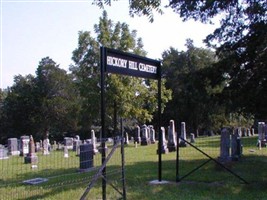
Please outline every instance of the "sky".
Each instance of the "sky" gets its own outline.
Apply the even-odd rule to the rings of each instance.
[[[0,9],[1,24],[0,29],[1,46],[0,51],[0,88],[4,89],[13,85],[14,76],[19,75],[24,76],[30,74],[34,75],[38,65],[42,58],[49,56],[63,69],[68,70],[71,63],[72,52],[78,47],[78,31],[90,31],[93,35],[94,31],[94,24],[97,24],[104,11],[97,6],[92,4],[92,0],[75,1],[67,0],[1,0]],[[141,37],[144,44],[144,49],[148,52],[147,57],[154,59],[159,59],[164,51],[172,47],[181,50],[185,50],[185,42],[187,38],[192,38],[196,47],[205,47],[202,41],[209,34],[219,25],[202,24],[191,20],[186,22],[182,22],[178,15],[170,9],[163,9],[164,15],[155,14],[154,22],[150,23],[148,19],[144,16],[140,17],[136,16],[133,18],[129,16],[129,0],[119,0],[112,3],[111,7],[105,6],[108,16],[114,23],[118,22],[126,22],[129,26],[130,30],[137,30],[137,37]],[[162,0],[163,5],[166,5],[167,0]]]

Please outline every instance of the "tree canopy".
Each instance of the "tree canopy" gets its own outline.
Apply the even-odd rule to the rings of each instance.
[[[267,85],[266,81],[267,73],[267,7],[266,0],[230,0],[226,1],[214,0],[169,0],[167,7],[171,8],[175,12],[185,21],[191,19],[197,20],[204,23],[212,23],[214,17],[219,16],[221,25],[212,33],[206,37],[205,41],[209,47],[215,48],[217,55],[221,61],[215,65],[213,76],[213,84],[215,85],[227,81],[228,83],[224,89],[223,93],[223,98],[231,99],[231,107],[236,111],[245,112],[254,114],[258,118],[267,119],[267,111],[264,105],[267,99],[266,91]],[[131,15],[144,15],[149,17],[150,21],[153,21],[153,11],[161,12],[161,8],[162,4],[160,0],[154,1],[140,0],[142,1],[129,1],[130,7],[129,11]],[[112,0],[100,1],[99,2],[111,4]]]

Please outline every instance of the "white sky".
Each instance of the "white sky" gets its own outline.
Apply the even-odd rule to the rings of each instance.
[[[71,63],[72,51],[77,48],[78,40],[78,33],[80,30],[93,32],[93,26],[98,23],[103,11],[95,5],[92,5],[92,0],[83,1],[59,0],[30,0],[26,1],[20,0],[1,0],[1,35],[0,88],[6,88],[13,85],[13,79],[15,75],[25,75],[30,74],[34,75],[40,60],[45,57],[49,56],[63,69],[68,70]],[[137,30],[137,37],[142,37],[144,44],[144,49],[148,52],[147,56],[153,59],[161,58],[161,54],[171,46],[181,50],[185,49],[184,45],[187,38],[193,39],[196,47],[205,47],[202,42],[206,35],[213,32],[215,26],[202,24],[194,21],[182,22],[179,18],[178,14],[173,13],[170,9],[164,11],[163,15],[156,14],[154,23],[150,23],[146,17],[137,17],[131,18],[129,15],[129,0],[120,0],[116,2],[112,2],[112,7],[107,6],[105,7],[108,13],[108,17],[115,23],[119,21],[128,23],[130,30]]]

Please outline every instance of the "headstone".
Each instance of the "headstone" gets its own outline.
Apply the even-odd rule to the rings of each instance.
[[[67,146],[64,146],[64,158],[68,158],[69,157],[68,150]]]
[[[47,138],[43,140],[43,155],[49,155],[50,154],[49,149],[49,147],[50,143],[48,138]]]
[[[190,143],[195,143],[195,135],[196,134],[192,133],[190,135]]]
[[[32,136],[31,134],[30,139],[29,152],[25,158],[24,159],[25,164],[30,163],[32,164],[32,168],[37,168],[38,158],[35,152],[35,144]]]
[[[230,159],[230,152],[229,154],[230,146],[230,132],[229,128],[222,128],[221,132],[220,149],[220,154],[219,161],[223,163],[226,162],[228,162]]]
[[[8,159],[8,149],[7,149],[2,145],[0,145],[0,160],[4,159]]]
[[[251,135],[251,131],[248,127],[247,129],[247,136],[250,137]]]
[[[79,155],[80,153],[80,147],[81,141],[79,136],[77,135],[76,135],[74,140],[73,141],[73,151],[76,151],[76,155]]]
[[[18,146],[18,139],[16,138],[9,138],[8,141],[8,151],[10,155],[20,155],[20,152]]]
[[[73,138],[67,137],[65,137],[64,140],[64,146],[67,146],[68,149],[73,149]]]
[[[161,127],[162,138],[160,139],[162,139],[162,143],[160,148],[161,148],[162,155],[163,154],[168,154],[169,153],[169,149],[168,149],[166,140],[165,135],[165,128],[163,127]],[[157,149],[157,154],[159,154],[159,149]]]
[[[152,144],[155,144],[156,140],[155,139],[155,130],[153,126],[151,125],[149,126],[150,130],[150,140]]]
[[[137,125],[136,124],[135,133],[134,141],[138,143],[141,143],[140,131],[140,127]]]
[[[177,146],[176,137],[175,129],[174,120],[170,120],[168,128],[168,141],[167,145],[169,152],[177,151],[176,150]]]
[[[125,132],[124,144],[129,144],[129,137],[127,132]]]
[[[93,144],[84,144],[80,145],[80,171],[87,171],[91,169],[94,165],[93,158],[94,154],[93,149]]]
[[[141,128],[141,145],[149,145],[150,143],[150,138],[148,136],[148,130],[147,125],[143,125]]]
[[[93,150],[94,154],[98,153],[100,151],[98,151],[96,143],[97,143],[97,139],[95,135],[95,131],[93,130],[91,130],[91,142],[93,146]]]
[[[265,133],[265,122],[258,122],[258,142],[257,146],[265,147],[266,146]]]
[[[243,128],[242,135],[243,137],[247,137],[247,129],[245,128]]]
[[[185,122],[181,122],[181,138],[182,138],[179,143],[179,147],[186,147],[187,145],[187,143],[183,140],[187,140],[186,133],[186,127]]]
[[[20,149],[20,155],[22,156],[26,156],[29,152],[29,143],[30,139],[29,136],[21,136],[20,139],[20,146],[21,144]]]
[[[233,161],[237,161],[241,157],[242,151],[241,137],[239,135],[238,130],[239,132],[238,128],[236,129],[235,129],[231,137],[231,158]]]
[[[251,135],[254,136],[255,134],[255,129],[253,128],[251,128]]]
[[[37,152],[41,151],[41,147],[40,142],[36,142],[35,144],[35,148],[36,152]]]

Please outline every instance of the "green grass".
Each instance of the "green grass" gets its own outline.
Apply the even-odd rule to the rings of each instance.
[[[267,172],[266,168],[267,160],[267,149],[265,148],[258,150],[256,146],[257,137],[242,138],[243,146],[243,155],[240,161],[228,163],[226,166],[234,172],[250,183],[246,184],[211,161],[178,183],[175,182],[176,178],[175,170],[176,162],[176,153],[162,154],[162,179],[169,181],[169,184],[157,185],[151,185],[149,182],[158,178],[158,155],[156,154],[157,144],[135,148],[133,143],[125,147],[126,181],[127,199],[153,200],[194,199],[206,200],[209,199],[230,199],[228,200],[245,199],[267,199]],[[79,167],[79,159],[74,152],[69,151],[70,157],[67,159],[63,157],[63,152],[59,151],[53,151],[48,157],[38,153],[38,169],[32,170],[29,164],[23,164],[23,158],[17,156],[11,157],[6,160],[0,160],[0,199],[79,199],[90,181],[95,171],[83,173],[76,172]],[[193,148],[189,146],[185,148],[180,148],[179,175],[180,178],[209,159]],[[209,137],[197,138],[195,145],[215,159],[219,156],[219,136]],[[119,180],[121,175],[120,168],[120,149],[118,149],[110,161],[107,168],[108,179],[121,190],[121,183]],[[88,195],[88,199],[101,199],[102,195],[101,180],[98,180],[95,186]],[[22,181],[37,177],[45,177],[49,179],[48,182],[35,186],[22,184]],[[120,199],[120,194],[108,185],[107,188],[107,199]],[[101,160],[100,153],[94,159],[95,167],[100,166]]]

